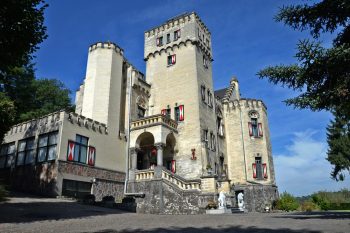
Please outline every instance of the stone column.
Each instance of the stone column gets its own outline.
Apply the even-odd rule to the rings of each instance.
[[[157,149],[157,166],[163,166],[163,149],[165,145],[162,143],[157,144],[155,145]]]
[[[136,148],[130,148],[131,165],[131,169],[136,170],[137,168],[137,155],[138,149]]]
[[[131,148],[129,149],[130,155],[131,165],[129,171],[129,179],[130,181],[134,181],[135,179],[135,172],[137,169],[137,150],[138,152],[137,148]]]

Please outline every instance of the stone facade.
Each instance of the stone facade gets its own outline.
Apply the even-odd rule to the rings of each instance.
[[[227,88],[214,91],[212,69],[213,56],[210,32],[195,12],[183,14],[145,32],[145,44],[144,59],[146,63],[146,76],[137,70],[124,56],[124,50],[114,43],[108,42],[99,42],[89,46],[86,75],[76,94],[76,109],[74,113],[60,111],[38,119],[16,125],[7,133],[0,156],[0,174],[9,171],[4,177],[25,190],[31,188],[20,184],[29,172],[33,190],[41,190],[48,195],[60,195],[69,189],[77,189],[81,186],[85,193],[90,190],[99,201],[105,196],[113,195],[119,201],[124,195],[123,184],[126,183],[126,195],[144,196],[144,199],[137,198],[137,211],[143,213],[186,214],[201,213],[209,200],[216,201],[218,192],[223,191],[229,196],[235,197],[237,191],[245,192],[248,211],[261,211],[264,205],[270,205],[278,194],[276,186],[266,107],[262,100],[241,98],[238,80],[233,77]],[[36,152],[34,161],[23,164],[17,163],[26,152]],[[32,139],[33,147],[24,152],[20,150],[22,140]],[[46,135],[49,142],[44,147],[39,140]],[[46,147],[45,161],[37,161]],[[55,144],[50,144],[54,138]]]

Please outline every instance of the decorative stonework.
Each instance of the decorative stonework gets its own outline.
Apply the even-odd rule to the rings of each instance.
[[[60,161],[59,162],[58,171],[61,173],[65,173],[79,176],[88,177],[107,180],[113,181],[124,182],[125,178],[125,173],[118,172],[99,168],[93,167],[83,164],[77,164],[72,162]]]

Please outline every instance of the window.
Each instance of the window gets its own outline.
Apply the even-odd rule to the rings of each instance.
[[[184,105],[180,105],[180,106],[175,107],[174,111],[175,113],[175,121],[184,121]]]
[[[170,43],[171,42],[170,35],[171,34],[167,34],[167,43]]]
[[[156,41],[158,47],[159,46],[163,46],[163,37],[161,36],[162,37],[158,37]]]
[[[180,29],[174,32],[174,39],[175,41],[179,39],[181,37],[181,33]]]
[[[13,163],[14,165],[15,155],[15,142],[11,142],[13,143],[9,143],[1,145],[0,154],[0,168],[9,167],[11,167]]]
[[[210,140],[211,138],[210,145],[210,149],[214,151],[216,150],[216,143],[215,136],[212,131],[210,134]]]
[[[86,163],[87,156],[88,140],[89,140],[88,137],[85,137],[77,134],[76,137],[75,145],[74,150],[74,156],[73,161],[79,162],[82,163]]]
[[[137,114],[138,114],[138,118],[143,118],[145,115],[145,109],[138,105]]]
[[[17,154],[16,165],[18,166],[26,164],[31,164],[35,162],[35,158],[34,141],[35,138],[33,137],[34,138],[30,138],[19,141],[18,146]]]
[[[209,39],[206,39],[206,43],[209,48],[210,43],[209,45]]]
[[[213,103],[212,94],[209,89],[208,91],[208,105],[209,107],[213,107]]]
[[[40,162],[48,161],[56,159],[57,153],[57,139],[58,133],[57,131],[55,132],[44,134],[39,136],[38,144],[37,161]]]
[[[201,38],[200,29],[199,28],[197,29],[198,37],[200,40]]]
[[[224,132],[223,119],[221,117],[217,117],[217,128],[219,136],[224,136]]]
[[[166,110],[166,116],[169,118],[171,118],[171,109],[169,108],[167,109]]]
[[[262,123],[258,123],[258,122],[257,118],[251,118],[251,122],[248,122],[249,131],[249,135],[252,137],[262,137],[263,135],[262,127]]]
[[[204,54],[203,57],[203,64],[205,68],[208,68],[208,61],[205,56]]]
[[[263,179],[263,175],[262,162],[261,157],[255,157],[255,163],[253,165],[253,178],[259,179]]]
[[[208,138],[208,129],[204,129],[203,132],[203,140],[206,144],[207,148],[209,147]]]
[[[201,97],[203,102],[205,102],[206,98],[206,89],[204,85],[202,85],[201,88]]]
[[[174,54],[175,55],[171,55],[167,57],[167,62],[168,66],[174,65],[176,62],[176,55]]]

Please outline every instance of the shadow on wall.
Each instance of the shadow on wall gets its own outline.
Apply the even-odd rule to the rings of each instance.
[[[75,202],[61,201],[54,199],[50,201],[46,198],[42,201],[40,201],[40,198],[36,197],[37,201],[33,202],[26,202],[26,198],[22,199],[25,201],[18,203],[12,203],[10,202],[0,203],[0,223],[26,223],[45,220],[54,220],[77,219],[89,217],[106,215],[113,214],[121,214],[126,212],[118,210],[79,204]]]
[[[244,233],[267,233],[265,232],[274,233],[297,233],[301,232],[306,233],[320,233],[320,231],[311,231],[302,229],[302,230],[278,229],[271,229],[252,227],[245,228],[238,226],[234,226],[232,227],[224,227],[219,229],[206,227],[202,228],[186,227],[188,228],[158,228],[150,230],[134,229],[130,230],[116,231],[111,229],[107,229],[100,231],[94,232],[97,233],[144,233],[148,232],[157,233],[217,233],[221,232]]]

